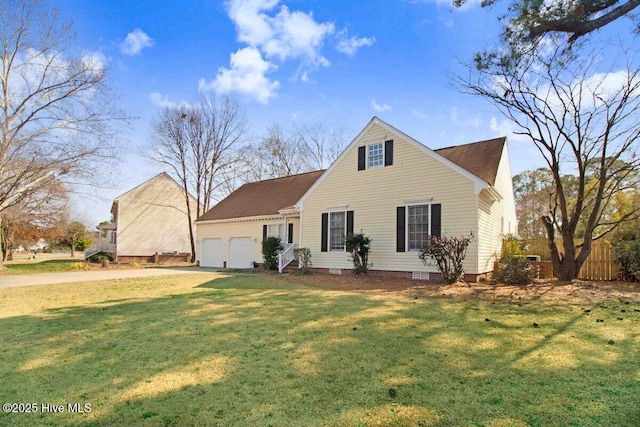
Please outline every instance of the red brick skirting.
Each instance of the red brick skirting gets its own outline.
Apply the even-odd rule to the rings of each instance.
[[[117,262],[122,263],[130,263],[134,262],[143,263],[157,263],[155,264],[174,263],[189,262],[191,255],[187,253],[188,254],[156,254],[152,255],[136,256],[117,256]]]
[[[412,279],[414,273],[403,271],[373,270],[369,270],[366,276],[375,277],[408,279]],[[336,274],[329,272],[333,270],[340,270],[340,275],[347,276],[352,276],[356,274],[350,269],[339,269],[317,268],[310,268],[311,272],[322,274]],[[475,282],[487,280],[488,276],[492,273],[488,272],[483,274],[465,274],[464,280],[468,282]],[[428,282],[439,283],[443,281],[441,273],[429,273],[429,278]]]

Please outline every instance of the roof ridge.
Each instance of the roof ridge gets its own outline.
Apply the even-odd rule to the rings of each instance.
[[[246,185],[260,183],[277,180],[282,180],[284,179],[296,177],[313,173],[324,172],[327,170],[325,169],[320,169],[318,170],[304,172],[296,174],[279,177],[276,177],[259,180],[257,181],[247,182],[242,185]]]
[[[499,137],[493,138],[477,141],[472,142],[463,144],[455,145],[444,147],[434,149],[432,150],[437,152],[437,151],[468,146],[476,144],[487,143],[496,141],[501,140],[506,140],[506,136],[501,136]]]

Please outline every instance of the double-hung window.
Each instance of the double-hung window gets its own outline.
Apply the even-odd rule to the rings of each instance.
[[[284,243],[284,225],[282,224],[269,224],[267,230],[267,237],[275,237],[280,238]]]
[[[344,211],[342,212],[330,212],[329,217],[329,249],[332,251],[345,251],[345,240],[346,220],[346,216]]]
[[[332,209],[328,212],[321,214],[321,252],[326,252],[330,251],[339,252],[344,252],[346,248],[346,244],[345,239],[348,234],[353,233],[354,223],[354,211],[345,209],[346,210],[336,209]]]
[[[384,152],[382,142],[377,144],[369,145],[367,148],[368,168],[383,166],[384,162]]]
[[[430,226],[430,205],[424,205],[408,206],[408,216],[407,220],[408,230],[408,251],[418,251],[429,244]]]
[[[429,246],[429,239],[433,236],[441,237],[442,208],[441,204],[437,203],[421,202],[416,201],[412,204],[408,203],[406,205],[397,207],[396,226],[396,252],[414,252]]]
[[[358,155],[357,170],[360,171],[375,168],[389,166],[393,166],[393,140],[386,140],[386,141],[358,147]]]

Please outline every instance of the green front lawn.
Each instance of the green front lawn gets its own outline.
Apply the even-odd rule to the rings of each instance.
[[[0,271],[0,274],[5,275],[39,274],[48,273],[54,273],[71,271],[75,270],[76,264],[80,263],[84,264],[83,260],[70,258],[68,259],[50,259],[41,261],[36,259],[34,260],[24,260],[9,262],[5,263]]]
[[[495,302],[475,299],[417,298],[409,293],[322,290],[299,285],[296,278],[263,275],[227,276],[212,274],[207,276],[193,275],[91,283],[0,289],[0,392],[3,402],[37,403],[38,414],[0,413],[0,426],[58,425],[85,426],[137,425],[228,426],[640,426],[640,311],[640,304],[613,299],[605,304],[583,304],[530,302]],[[91,404],[91,413],[69,413],[67,404]],[[64,405],[65,413],[42,413],[43,404]]]

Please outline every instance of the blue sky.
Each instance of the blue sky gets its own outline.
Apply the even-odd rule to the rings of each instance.
[[[79,48],[100,54],[107,66],[110,84],[120,98],[119,105],[126,113],[137,118],[123,133],[126,147],[122,169],[111,173],[117,183],[95,200],[79,202],[78,208],[90,223],[108,219],[112,199],[156,174],[159,170],[138,157],[137,150],[151,139],[150,122],[165,105],[190,102],[203,92],[228,93],[237,96],[245,109],[251,134],[255,139],[263,135],[267,127],[276,123],[283,125],[323,122],[345,127],[353,137],[376,115],[433,149],[505,135],[509,137],[513,174],[543,164],[534,146],[512,137],[506,120],[487,103],[458,93],[449,84],[450,73],[463,72],[462,62],[470,60],[474,52],[496,44],[499,29],[496,10],[488,11],[473,5],[460,10],[453,8],[448,0],[393,0],[341,1],[327,0],[136,1],[50,0],[47,4],[56,6],[63,16],[73,20]]]

